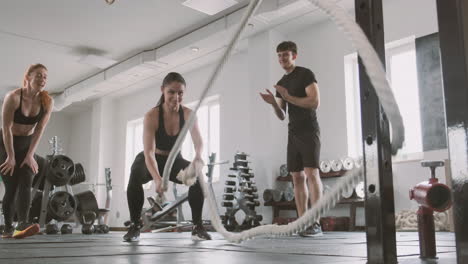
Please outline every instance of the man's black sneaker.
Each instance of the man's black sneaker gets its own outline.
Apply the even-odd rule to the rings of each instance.
[[[322,236],[323,234],[322,229],[320,224],[316,222],[310,227],[305,230],[298,233],[299,236],[304,237],[311,237]]]

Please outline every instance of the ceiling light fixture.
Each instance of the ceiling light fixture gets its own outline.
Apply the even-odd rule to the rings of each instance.
[[[116,1],[114,0],[105,0],[106,3],[110,5],[111,5]]]
[[[184,5],[188,7],[204,13],[209,15],[213,15],[218,13],[238,3],[236,0],[186,0],[186,1],[182,3]]]
[[[197,52],[200,50],[198,47],[191,47],[190,49],[192,50],[190,51]]]

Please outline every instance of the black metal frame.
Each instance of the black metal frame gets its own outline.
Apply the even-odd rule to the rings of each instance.
[[[468,153],[468,0],[437,0],[437,7],[440,43],[446,115],[447,133],[450,162],[453,185],[453,200],[454,198],[453,210],[455,226],[455,233],[457,256],[457,264],[468,263],[468,161],[467,157]]]
[[[454,211],[457,263],[468,263],[468,114],[468,0],[437,0],[437,7],[446,111],[447,132],[453,185]],[[368,263],[397,263],[393,187],[388,122],[360,60],[359,62],[360,72],[361,106],[364,164],[364,170],[366,182],[366,222]],[[382,0],[355,0],[356,19],[372,43],[383,62],[385,61]]]
[[[394,201],[390,138],[388,121],[360,59],[359,60],[360,88],[361,102],[362,134],[366,196],[366,223],[368,263],[397,263]],[[376,50],[381,60],[385,63],[385,54],[382,0],[355,0],[356,20],[363,30]]]

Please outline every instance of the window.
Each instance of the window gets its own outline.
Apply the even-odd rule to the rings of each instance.
[[[361,122],[360,92],[359,85],[359,70],[357,58],[357,52],[349,55],[345,56],[345,88],[346,104],[347,112],[346,110],[347,126],[348,150],[348,156],[356,158],[362,156],[361,135],[362,135]]]
[[[197,113],[198,122],[204,146],[202,157],[207,164],[209,155],[214,152],[219,156],[220,144],[220,109],[219,100],[217,96],[206,99],[204,104],[199,109]],[[137,154],[143,151],[143,142],[142,138],[143,132],[143,118],[141,118],[127,122],[126,145],[125,187],[126,185],[127,187],[129,178],[131,166]],[[184,141],[181,150],[183,157],[189,161],[192,161],[195,155],[192,140],[189,131]],[[219,166],[215,166],[213,173],[213,182],[219,180]],[[151,181],[144,185],[144,189],[150,189],[153,181]],[[208,172],[206,165],[204,168],[204,173]],[[196,102],[188,105],[189,106],[195,106]]]
[[[127,186],[129,179],[131,167],[135,158],[143,149],[143,141],[142,137],[143,133],[143,117],[135,120],[130,121],[127,123],[126,144],[125,179],[125,186]],[[152,181],[151,181],[144,185],[144,189],[150,189],[151,187]]]
[[[403,44],[392,48],[387,48],[387,72],[395,98],[399,106],[405,128],[405,142],[400,154],[418,153],[422,151],[422,144],[421,121],[419,98],[419,93],[417,76],[416,53],[414,39],[412,42]]]
[[[386,45],[386,62],[387,78],[389,79],[395,98],[400,110],[405,128],[405,142],[403,147],[397,154],[404,155],[422,152],[422,143],[421,122],[416,62],[416,54],[414,38],[408,38]],[[348,140],[348,155],[354,157],[362,155],[361,136],[361,122],[360,105],[359,82],[359,73],[356,54],[351,54],[344,57],[345,70],[345,74]]]
[[[209,162],[208,158],[211,153],[216,153],[219,158],[220,146],[220,108],[218,96],[214,96],[206,99],[203,105],[198,109],[197,115],[198,123],[204,146],[202,156],[203,160],[207,163]],[[195,153],[190,133],[188,133],[182,146],[181,151],[184,158],[190,161],[195,157]],[[213,172],[213,182],[218,181],[220,173],[219,166],[215,166]],[[190,107],[195,107],[197,101],[188,105]],[[204,173],[208,172],[206,165],[204,168]]]

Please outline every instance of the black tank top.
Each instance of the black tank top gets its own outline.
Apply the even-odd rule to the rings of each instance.
[[[180,106],[179,111],[179,127],[180,127],[179,131],[176,135],[172,136],[168,135],[166,132],[164,122],[163,113],[163,109],[162,105],[160,106],[159,107],[159,127],[155,134],[156,144],[156,148],[163,151],[170,151],[174,145],[177,138],[181,130],[185,123],[184,116],[183,108],[184,107]]]
[[[27,125],[32,125],[38,123],[42,118],[44,114],[44,110],[42,104],[41,105],[40,112],[35,116],[30,116],[32,117],[25,116],[22,112],[22,88],[21,90],[20,99],[20,103],[19,107],[15,110],[14,115],[14,123],[22,124]]]

